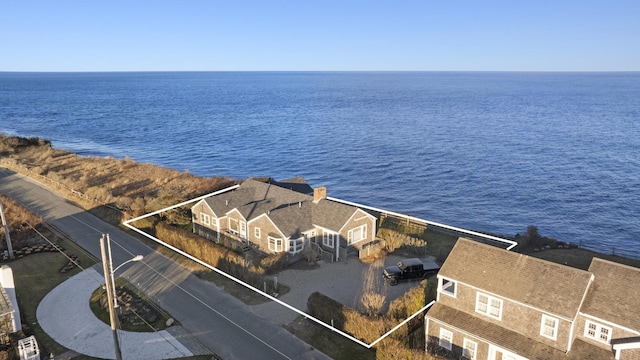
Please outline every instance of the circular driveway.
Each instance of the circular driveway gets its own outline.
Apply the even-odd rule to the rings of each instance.
[[[48,293],[38,306],[36,315],[42,329],[58,343],[69,349],[88,356],[109,359],[115,359],[115,351],[111,328],[96,317],[90,308],[90,298],[93,292],[104,283],[104,277],[92,267],[83,271],[67,280]],[[168,359],[192,356],[192,352],[166,330],[155,332],[131,332],[118,330],[121,350],[124,359]]]

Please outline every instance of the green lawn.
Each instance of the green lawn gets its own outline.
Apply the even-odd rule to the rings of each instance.
[[[65,273],[60,273],[60,269],[68,263],[68,259],[63,254],[50,252],[34,254],[6,263],[13,271],[17,297],[22,317],[23,331],[28,335],[35,335],[42,354],[52,354],[60,355],[68,350],[57,343],[42,330],[37,322],[36,316],[37,306],[45,296],[49,292],[59,284],[78,273],[80,269],[76,268]],[[84,268],[94,265],[96,261],[64,240],[60,240],[58,244],[65,248],[65,254],[79,256],[80,265]]]

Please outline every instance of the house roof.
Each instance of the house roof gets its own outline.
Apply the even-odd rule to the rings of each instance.
[[[615,355],[611,349],[607,349],[597,346],[593,345],[578,338],[576,338],[573,342],[571,349],[567,354],[566,359],[569,360],[615,360]]]
[[[287,237],[299,238],[303,232],[310,230],[315,225],[338,232],[356,211],[356,207],[339,203],[326,199],[322,199],[317,202],[313,202],[313,196],[307,193],[313,193],[313,189],[301,178],[293,178],[286,181],[265,183],[251,179],[245,180],[236,190],[209,197],[204,200],[209,206],[217,217],[221,217],[236,208],[246,220],[250,221],[265,213],[283,233]]]
[[[582,301],[589,286],[592,276],[589,272],[531,257],[460,237],[439,272],[439,276],[443,276],[508,299],[532,306],[551,314],[555,314],[568,319],[573,319],[579,310]]]
[[[12,313],[14,310],[13,306],[8,294],[5,289],[5,288],[0,286],[0,315],[3,315],[8,313]]]
[[[271,180],[271,182],[276,185],[283,188],[291,190],[297,192],[310,195],[313,194],[313,188],[300,176],[298,176],[293,178],[280,181]]]
[[[339,203],[326,199],[322,199],[313,204],[313,223],[318,226],[337,231],[341,229],[344,225],[353,215],[357,208],[344,204]]]
[[[557,349],[495,324],[466,313],[436,302],[429,310],[426,317],[437,321],[446,324],[445,326],[452,327],[475,336],[509,351],[525,356],[531,359],[563,359],[566,353]]]
[[[589,270],[596,277],[582,308],[582,312],[614,323],[636,331],[640,331],[640,269],[633,267],[593,257]]]

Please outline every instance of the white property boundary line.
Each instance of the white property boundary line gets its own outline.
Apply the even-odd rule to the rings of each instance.
[[[330,197],[327,197],[327,199],[338,202],[358,207],[363,208],[382,213],[384,213],[427,224],[444,228],[450,230],[452,230],[466,234],[472,235],[489,239],[490,240],[501,242],[509,244],[506,250],[510,250],[514,247],[518,245],[518,243],[514,241],[493,236],[468,230],[455,227],[435,222],[425,220],[415,217],[381,209],[356,203]]]
[[[372,343],[368,344],[300,310],[228,274],[194,257],[187,253],[168,244],[153,236],[146,233],[130,224],[130,223],[171,210],[213,196],[236,189],[240,185],[235,185],[206,195],[205,195],[159,210],[128,220],[124,221],[123,225],[132,230],[176,252],[253,291],[297,313],[334,332],[367,348],[371,348],[412,319],[416,317],[435,303],[434,300],[397,325]],[[406,218],[411,220],[418,221],[473,235],[485,237],[494,240],[511,244],[506,250],[509,250],[518,244],[516,242],[449,226],[427,221],[414,217],[392,212],[338,199],[328,197],[327,199],[355,206]]]

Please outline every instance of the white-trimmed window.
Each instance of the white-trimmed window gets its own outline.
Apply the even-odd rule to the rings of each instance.
[[[442,278],[441,279],[441,292],[450,296],[455,297],[456,297],[456,282],[448,279]]]
[[[366,224],[365,224],[358,227],[348,231],[348,244],[351,244],[365,239],[367,235],[367,228]]]
[[[463,344],[462,357],[465,359],[472,360],[476,360],[477,348],[477,343],[466,338],[465,337]]]
[[[290,239],[289,242],[288,252],[292,254],[296,254],[300,252],[304,249],[304,237],[296,239]]]
[[[260,239],[261,235],[261,229],[259,227],[255,227],[254,230],[254,236],[256,239]]]
[[[228,221],[228,229],[232,234],[239,235],[238,226],[238,220],[233,218],[229,218]]]
[[[282,239],[280,238],[276,238],[269,236],[268,239],[268,248],[273,252],[282,252]]]
[[[210,216],[208,214],[202,213],[201,214],[201,222],[206,225],[210,225]]]
[[[324,231],[323,232],[323,245],[328,247],[333,248],[334,246],[334,244],[335,234],[330,232]]]
[[[502,308],[503,303],[500,299],[478,292],[476,300],[476,312],[483,314],[496,319],[501,320]]]
[[[557,339],[558,323],[558,319],[544,314],[542,316],[540,334],[545,337],[555,340]]]
[[[443,328],[441,328],[440,331],[439,342],[439,346],[440,346],[448,350],[452,350],[452,341],[453,333],[450,331]]]
[[[595,340],[604,343],[609,344],[611,337],[612,329],[610,328],[588,320],[586,320],[584,336]]]

